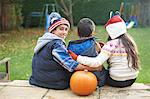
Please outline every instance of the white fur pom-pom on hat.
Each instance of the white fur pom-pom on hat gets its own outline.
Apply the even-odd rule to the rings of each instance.
[[[121,35],[126,33],[127,31],[126,25],[124,21],[119,15],[116,15],[114,16],[110,19],[108,21],[105,25],[106,30],[111,38],[112,39],[114,39],[120,36]]]

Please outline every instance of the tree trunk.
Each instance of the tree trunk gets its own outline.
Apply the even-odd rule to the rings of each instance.
[[[2,29],[2,1],[0,1],[0,32]]]
[[[10,30],[15,28],[16,24],[16,20],[15,7],[10,1],[11,0],[2,0],[1,3],[1,20],[0,18],[1,22],[1,31],[5,31]]]
[[[3,1],[5,0],[2,1],[1,12],[1,25],[2,23],[1,27],[2,31],[3,31],[7,30],[8,24],[8,19],[7,10],[8,10],[7,7],[8,9],[7,5],[9,4],[8,1],[9,0]]]
[[[70,4],[69,2],[69,18],[71,26],[71,30],[73,30],[74,25],[73,18],[72,5],[72,0],[69,0]]]
[[[74,23],[73,20],[73,14],[72,16],[73,12],[72,14],[72,8],[73,4],[72,0],[65,0],[67,1],[63,0],[59,0],[61,1],[59,2],[56,0],[55,1],[55,2],[63,13],[63,14],[67,16],[67,17],[70,22],[71,26],[71,30],[73,30]]]

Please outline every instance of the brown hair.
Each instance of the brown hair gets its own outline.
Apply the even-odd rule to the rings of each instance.
[[[139,61],[140,63],[139,59],[137,47],[133,39],[129,34],[126,33],[120,36],[119,37],[120,40],[124,46],[127,53],[128,65],[130,61],[131,63],[132,61],[132,68],[134,68],[136,70],[140,68],[139,65]]]
[[[82,18],[79,22],[77,26],[78,32],[78,36],[81,37],[87,37],[92,36],[92,34],[95,30],[95,25],[93,21],[89,18]]]

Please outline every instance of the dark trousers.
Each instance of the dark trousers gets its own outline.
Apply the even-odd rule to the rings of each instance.
[[[107,82],[106,80],[107,85],[114,87],[121,87],[119,88],[124,87],[130,86],[135,82],[136,78],[134,79],[127,80],[123,81],[119,81],[113,80],[110,76],[108,72]]]
[[[103,71],[94,71],[93,73],[97,78],[98,82],[98,86],[101,87],[105,85],[106,83],[107,75],[107,71],[104,67],[102,70]]]

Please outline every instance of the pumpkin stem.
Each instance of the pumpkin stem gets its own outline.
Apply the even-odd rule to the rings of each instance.
[[[88,70],[86,69],[83,70],[86,72],[88,72]]]

